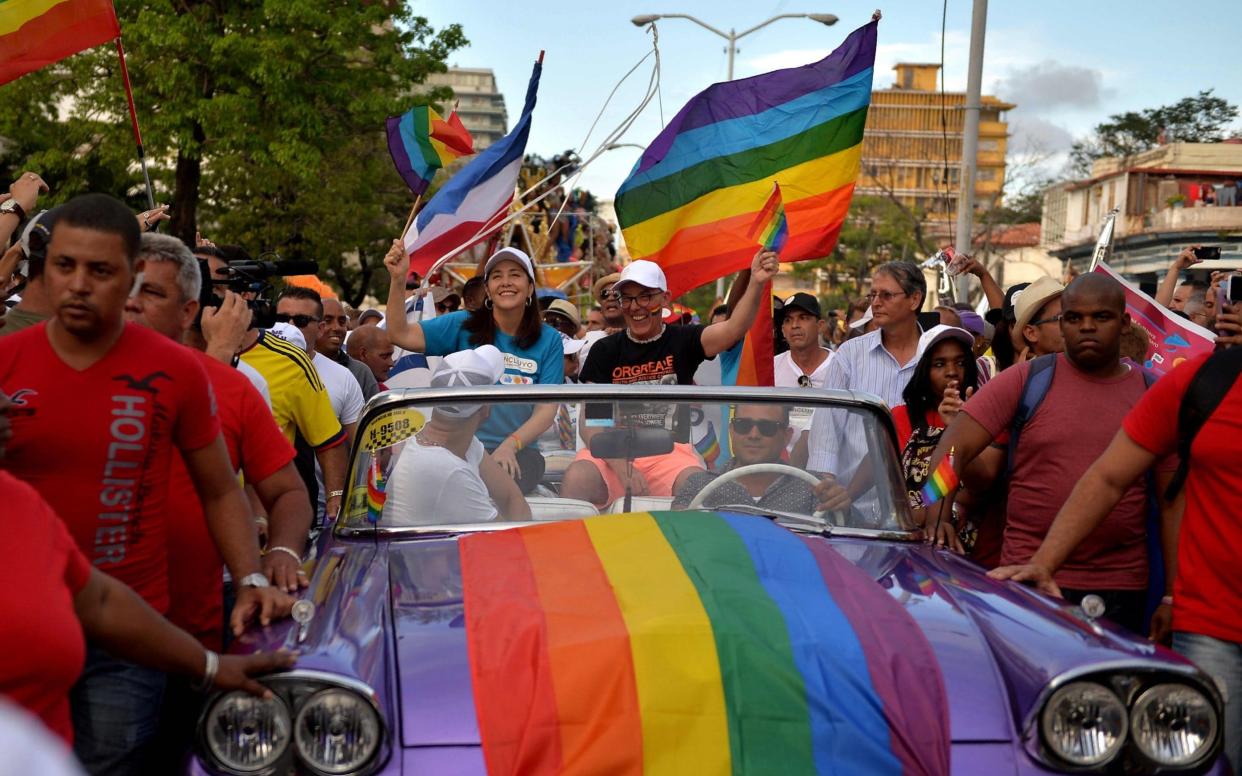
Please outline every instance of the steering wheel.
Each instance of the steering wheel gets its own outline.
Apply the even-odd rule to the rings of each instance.
[[[808,472],[786,464],[776,463],[759,463],[728,470],[707,484],[687,505],[687,509],[696,509],[701,508],[709,495],[725,484],[751,474],[777,474],[791,476],[805,482],[813,487],[819,484],[820,480]],[[839,509],[827,514],[832,518],[830,522],[837,526],[845,526],[846,514]],[[813,513],[813,517],[822,520],[826,519],[826,511],[820,510]]]

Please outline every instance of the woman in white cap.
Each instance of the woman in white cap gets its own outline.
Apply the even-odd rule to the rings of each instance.
[[[921,356],[913,374],[902,394],[905,403],[892,408],[892,413],[897,432],[899,450],[911,508],[921,520],[926,509],[920,492],[939,461],[930,459],[943,431],[957,414],[963,404],[978,388],[978,369],[973,353],[974,336],[969,332],[956,326],[936,325],[922,334],[918,346]],[[956,525],[963,551],[971,549],[974,537],[974,526]]]
[[[410,259],[401,240],[395,240],[384,261],[391,278],[387,309],[397,313],[387,316],[389,337],[395,345],[433,357],[493,344],[502,354],[505,368],[500,384],[561,384],[564,378],[561,334],[542,322],[531,259],[522,251],[511,247],[502,248],[489,258],[482,272],[487,293],[481,310],[455,312],[410,324],[405,319],[405,283]],[[516,480],[524,493],[532,492],[543,476],[544,460],[534,443],[555,419],[556,405],[534,406],[524,403],[496,404],[478,430],[478,437],[497,464]]]

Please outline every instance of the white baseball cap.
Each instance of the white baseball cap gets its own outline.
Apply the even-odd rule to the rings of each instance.
[[[630,263],[622,271],[619,278],[613,285],[614,290],[618,290],[623,284],[631,282],[646,288],[668,292],[668,287],[665,275],[660,266],[653,262],[645,260],[638,260]]]
[[[530,258],[525,252],[513,247],[506,247],[500,249],[487,260],[482,275],[485,281],[496,265],[503,261],[514,261],[521,265],[524,270],[533,282],[535,277],[533,266]]]
[[[588,331],[582,339],[583,345],[579,353],[580,363],[585,364],[589,354],[590,349],[592,345],[607,336],[606,332],[602,331]]]
[[[973,357],[972,350],[974,343],[974,335],[966,329],[940,324],[925,330],[920,337],[917,347],[917,354],[920,359],[931,349],[941,342],[947,339],[956,339],[962,343],[968,356]]]
[[[564,334],[561,334],[562,340],[563,352],[565,356],[578,354],[589,342],[585,339],[572,338]]]
[[[292,344],[301,349],[306,350],[306,345],[305,338],[299,329],[290,323],[284,322],[280,322],[274,324],[269,331],[273,335]]]
[[[445,356],[432,375],[430,381],[430,387],[435,388],[486,386],[496,384],[504,372],[504,357],[494,345],[483,345],[473,349],[460,351]],[[474,415],[484,405],[478,404],[442,405],[435,408],[435,412],[456,418],[466,418]]]

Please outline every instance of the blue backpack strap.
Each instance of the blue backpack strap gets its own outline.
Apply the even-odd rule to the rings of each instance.
[[[1057,354],[1047,354],[1031,361],[1027,377],[1024,384],[1018,408],[1011,422],[1006,471],[1007,478],[1012,475],[1016,458],[1016,452],[1022,429],[1035,413],[1049,390],[1055,374]]]

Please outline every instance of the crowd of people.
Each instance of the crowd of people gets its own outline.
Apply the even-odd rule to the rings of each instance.
[[[779,265],[779,255],[760,250],[704,324],[676,314],[661,267],[640,259],[594,283],[590,308],[539,294],[533,260],[518,248],[501,248],[460,288],[421,284],[399,240],[384,259],[391,283],[384,309],[358,310],[297,284],[283,287],[266,322],[252,299],[217,285],[246,251],[197,238],[192,246],[156,231],[167,209],[137,214],[105,195],[86,195],[38,213],[44,182],[26,172],[10,188],[11,208],[0,208],[0,238],[14,244],[0,259],[0,284],[21,288],[0,329],[0,486],[18,522],[0,612],[23,627],[0,629],[0,692],[32,712],[68,744],[90,774],[169,772],[188,756],[193,721],[212,688],[268,692],[250,677],[292,663],[290,653],[227,656],[228,641],[248,625],[288,616],[317,532],[341,510],[347,466],[365,402],[388,388],[587,383],[622,385],[719,383],[737,359]],[[1188,360],[1159,380],[1145,367],[1146,333],[1129,319],[1122,285],[1102,273],[1001,289],[981,263],[964,256],[959,266],[979,281],[987,313],[964,304],[927,311],[924,271],[909,261],[876,266],[864,299],[826,314],[815,295],[799,292],[777,301],[775,386],[866,391],[891,407],[911,514],[930,542],[973,557],[997,579],[1023,580],[1074,602],[1095,594],[1118,625],[1171,645],[1217,679],[1227,700],[1227,754],[1242,763],[1242,584],[1231,561],[1242,549],[1235,505],[1242,465],[1231,442],[1242,428],[1242,309],[1222,301],[1223,272],[1204,282],[1183,278],[1198,260],[1189,247],[1174,260],[1156,300],[1217,334],[1217,352]],[[531,517],[526,498],[544,483],[550,448],[570,453],[559,476],[559,496],[602,507],[630,496],[669,496],[676,507],[747,502],[789,511],[840,510],[866,497],[858,488],[867,442],[840,435],[831,412],[740,404],[727,419],[733,455],[716,468],[689,442],[667,453],[625,462],[591,454],[592,428],[567,405],[498,404],[438,406],[395,461],[384,519],[420,509],[444,523]],[[729,468],[784,460],[815,474],[816,486],[771,473],[717,480]],[[923,496],[931,472],[947,458],[962,485],[935,502]],[[637,404],[629,423],[658,425]]]

